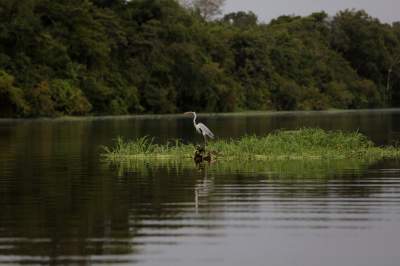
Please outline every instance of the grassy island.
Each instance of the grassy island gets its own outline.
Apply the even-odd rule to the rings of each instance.
[[[327,131],[320,129],[305,128],[305,129],[290,131],[280,131],[263,136],[245,136],[239,139],[221,140],[216,140],[207,144],[207,151],[212,153],[215,158],[219,161],[229,161],[233,160],[246,161],[251,160],[266,161],[289,160],[341,160],[346,159],[372,161],[389,158],[400,158],[400,149],[392,146],[384,147],[379,147],[362,134],[357,132],[347,133],[339,131]],[[106,160],[116,162],[120,161],[149,159],[154,160],[178,160],[193,159],[195,148],[194,144],[185,144],[179,141],[170,142],[164,145],[154,143],[152,139],[148,137],[144,137],[134,140],[128,141],[118,138],[114,147],[105,147],[103,155]]]

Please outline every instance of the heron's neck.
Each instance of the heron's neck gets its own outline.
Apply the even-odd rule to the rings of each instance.
[[[193,122],[196,127],[196,120],[197,116],[196,113],[193,113],[194,117],[193,118]]]

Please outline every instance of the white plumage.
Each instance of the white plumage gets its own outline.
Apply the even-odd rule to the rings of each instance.
[[[197,116],[195,112],[187,112],[183,114],[188,114],[193,115],[193,123],[196,130],[199,134],[202,134],[204,139],[205,143],[207,142],[207,137],[211,138],[212,140],[214,137],[214,135],[208,127],[202,123],[196,123],[196,120]]]

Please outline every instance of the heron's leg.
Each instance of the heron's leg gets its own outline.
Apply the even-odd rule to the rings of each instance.
[[[205,151],[207,143],[206,135],[203,135],[204,141],[204,151]]]

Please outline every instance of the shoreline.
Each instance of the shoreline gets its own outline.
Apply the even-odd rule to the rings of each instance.
[[[398,108],[363,109],[333,109],[329,110],[295,111],[248,111],[224,113],[198,113],[198,117],[234,117],[249,116],[253,117],[262,116],[277,116],[314,115],[324,114],[325,115],[331,115],[351,113],[351,114],[360,113],[400,113],[400,107]],[[173,114],[141,114],[119,115],[114,116],[112,115],[104,115],[72,116],[50,117],[24,118],[0,118],[0,123],[8,122],[27,121],[31,122],[38,121],[48,121],[52,122],[65,121],[74,121],[97,120],[110,120],[114,119],[121,120],[128,120],[132,119],[143,120],[150,120],[180,118],[185,118],[184,114],[178,113]]]

